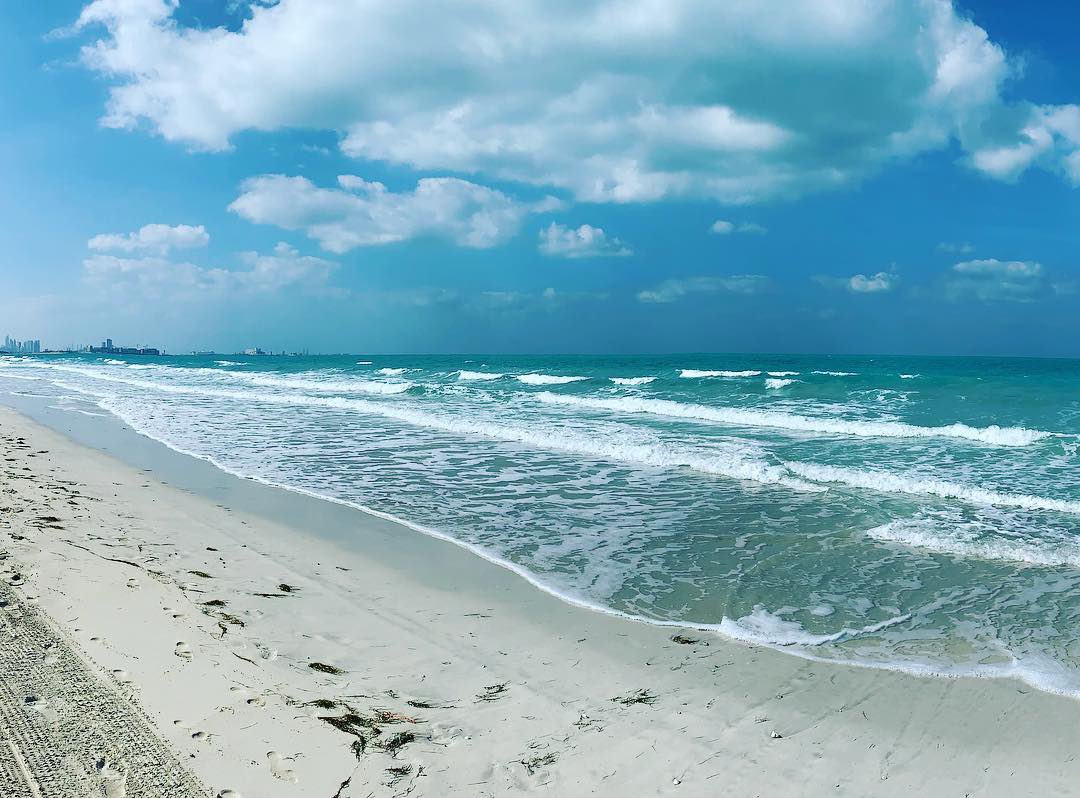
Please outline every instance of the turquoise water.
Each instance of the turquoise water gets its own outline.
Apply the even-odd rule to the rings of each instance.
[[[0,360],[0,389],[48,396],[56,407],[80,413],[114,413],[142,433],[232,472],[377,511],[468,545],[570,600],[648,620],[697,625],[806,656],[939,674],[1016,675],[1043,689],[1080,693],[1080,361],[740,355],[624,357],[371,356],[291,358],[230,356],[122,358],[82,355]]]

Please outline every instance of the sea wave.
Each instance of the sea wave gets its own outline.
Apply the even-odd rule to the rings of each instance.
[[[378,369],[377,373],[378,373],[384,376],[399,376],[405,373],[409,369],[403,368],[386,367]]]
[[[225,367],[243,367],[249,364],[234,361],[226,360],[218,360],[213,362],[217,365]]]
[[[1080,502],[1032,495],[1003,493],[935,478],[800,462],[789,462],[785,464],[792,473],[809,480],[820,483],[830,483],[885,492],[913,495],[930,495],[961,500],[975,505],[1003,506],[1075,514],[1080,514]]]
[[[576,430],[557,430],[455,417],[404,406],[383,404],[366,399],[298,394],[259,393],[255,391],[205,387],[170,385],[111,376],[83,369],[77,369],[97,379],[174,394],[232,399],[246,403],[264,402],[268,404],[348,410],[379,416],[412,425],[459,435],[478,436],[550,450],[656,468],[683,468],[711,475],[775,485],[811,492],[819,492],[825,489],[791,476],[785,468],[746,454],[740,447],[730,444],[705,450],[670,445],[659,441],[633,442],[611,435],[603,436],[589,435]],[[61,384],[67,389],[81,391],[78,386]],[[109,398],[98,396],[107,405],[111,405]]]
[[[1062,541],[1040,542],[1007,538],[984,534],[977,524],[929,519],[898,519],[866,531],[866,536],[879,542],[900,544],[914,548],[953,556],[963,559],[982,559],[1052,567],[1057,566],[1080,567],[1080,546]]]
[[[261,374],[233,373],[232,376],[243,378],[258,386],[332,393],[361,393],[391,395],[404,393],[414,385],[410,382],[380,382],[368,380],[318,380],[290,377],[274,377]]]
[[[638,377],[613,377],[609,380],[616,385],[631,386],[641,385],[650,383],[656,380],[657,378],[653,376],[642,376]]]
[[[857,373],[841,371],[813,371],[810,373],[818,375],[841,377],[852,376],[858,376]]]
[[[523,384],[532,385],[548,385],[565,384],[587,380],[590,378],[583,376],[563,376],[535,373],[517,376],[516,379]]]
[[[464,370],[458,371],[458,379],[464,381],[490,381],[502,378],[504,375],[500,373],[484,372],[479,372]]]
[[[714,378],[718,377],[727,378],[741,378],[761,376],[763,371],[757,370],[744,370],[740,371],[724,370],[710,370],[682,369],[680,373],[680,377],[685,378]]]
[[[752,643],[762,643],[781,647],[792,646],[818,646],[877,632],[910,619],[911,614],[902,614],[858,629],[844,628],[830,634],[813,634],[808,632],[798,622],[785,619],[781,616],[768,611],[764,606],[759,604],[754,607],[750,615],[735,619],[724,617],[720,624],[720,631],[730,637]]]
[[[926,427],[891,421],[867,421],[809,417],[770,410],[718,407],[681,403],[669,400],[632,397],[600,398],[560,395],[542,391],[536,398],[543,402],[628,413],[640,413],[677,418],[685,418],[738,426],[761,427],[793,431],[871,437],[917,438],[926,437],[943,437],[969,440],[997,446],[1025,446],[1051,435],[1044,431],[995,426],[980,428],[959,424],[936,427]]]
[[[801,373],[797,371],[767,371],[767,375],[771,377],[780,377],[778,378],[786,377],[797,376]]]
[[[899,379],[914,379],[919,377],[919,374],[899,374]]]
[[[800,381],[792,379],[787,379],[769,378],[765,380],[765,385],[767,389],[780,389]]]
[[[108,365],[128,365],[125,361],[114,359],[102,359],[101,362]]]

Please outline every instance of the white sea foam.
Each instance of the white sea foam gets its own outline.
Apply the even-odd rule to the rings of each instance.
[[[976,505],[1004,506],[1076,514],[1080,514],[1080,502],[1031,495],[1002,493],[934,478],[799,462],[790,462],[785,465],[791,472],[814,482],[843,484],[852,487],[912,495],[930,495],[961,500]]]
[[[464,381],[490,381],[502,378],[504,375],[500,373],[483,372],[479,372],[464,370],[458,371],[458,379]]]
[[[793,371],[768,371],[767,374],[771,377],[785,377],[798,376],[801,372]]]
[[[517,376],[517,380],[523,384],[532,385],[550,385],[565,384],[587,380],[589,377],[581,376],[562,376],[535,373]]]
[[[377,373],[386,376],[399,376],[405,373],[409,369],[403,368],[392,368],[388,367],[379,369]]]
[[[721,370],[707,370],[683,369],[680,373],[681,378],[743,378],[761,376],[762,372],[759,370],[745,370],[741,371]]]
[[[899,379],[914,379],[919,377],[919,374],[899,374]]]
[[[382,382],[367,380],[317,380],[294,377],[275,377],[262,374],[232,373],[232,376],[243,378],[258,386],[332,393],[360,393],[390,395],[404,393],[413,386],[412,382]]]
[[[1053,567],[1057,566],[1080,567],[1080,546],[1064,541],[1040,541],[1016,539],[986,533],[977,524],[933,519],[918,518],[914,519],[898,519],[866,531],[867,537],[881,542],[894,543],[965,559],[983,559]]]
[[[800,381],[792,379],[785,379],[769,378],[765,380],[765,385],[767,389],[780,389]]]
[[[610,378],[611,382],[618,385],[631,386],[641,385],[650,383],[656,380],[656,377],[652,376],[641,376],[639,377],[614,377]]]
[[[899,615],[889,619],[857,629],[843,628],[834,633],[821,635],[809,633],[798,622],[785,619],[779,615],[770,612],[761,605],[756,605],[751,614],[734,620],[726,617],[721,621],[720,630],[730,637],[753,643],[763,643],[782,647],[793,646],[817,646],[877,632],[910,619],[910,614]]]
[[[244,367],[249,364],[234,361],[226,360],[218,360],[213,362],[217,365],[227,367]]]
[[[369,360],[362,360],[355,363],[358,365],[372,365],[373,362]]]
[[[738,426],[763,427],[793,431],[871,437],[917,438],[922,437],[942,437],[963,439],[999,446],[1024,446],[1051,435],[1047,432],[1015,428],[988,427],[977,428],[959,424],[937,427],[922,427],[901,422],[852,420],[810,417],[769,410],[707,406],[681,403],[669,400],[632,397],[602,398],[559,395],[543,391],[536,397],[543,402],[628,413],[641,413],[678,418],[685,418]]]
[[[656,468],[684,468],[711,475],[784,486],[815,493],[824,489],[792,477],[783,467],[770,464],[746,453],[746,449],[732,444],[703,450],[669,445],[660,441],[632,442],[621,436],[596,436],[575,430],[542,428],[449,416],[412,407],[384,404],[366,399],[298,394],[259,393],[255,391],[172,385],[112,376],[86,369],[63,366],[62,370],[80,373],[96,379],[174,394],[212,397],[237,400],[246,403],[260,402],[278,405],[348,410],[375,415],[412,425],[459,435],[478,436],[550,450]],[[64,386],[77,391],[78,386]]]
[[[112,365],[127,365],[126,361],[119,360],[115,359],[104,359],[101,361],[105,364]]]
[[[830,376],[840,377],[853,376],[858,376],[857,373],[840,371],[812,371],[811,374]]]

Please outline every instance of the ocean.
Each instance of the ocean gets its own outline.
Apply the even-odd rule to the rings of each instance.
[[[0,391],[43,396],[56,408],[91,415],[112,414],[150,438],[238,475],[352,505],[469,547],[568,601],[654,623],[693,626],[803,656],[925,674],[1015,676],[1040,689],[1080,696],[1080,361],[1023,359],[734,355],[634,356],[271,356],[127,357],[67,355],[0,359]]]

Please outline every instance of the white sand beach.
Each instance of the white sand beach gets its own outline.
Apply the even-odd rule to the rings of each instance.
[[[40,606],[68,647],[134,700],[179,759],[210,795],[238,797],[497,796],[512,794],[630,796],[1046,796],[1075,794],[1080,778],[1076,735],[1080,704],[1009,680],[919,678],[893,672],[820,663],[694,631],[651,626],[571,606],[462,548],[350,509],[237,479],[191,459],[191,480],[177,476],[183,456],[169,452],[171,467],[150,473],[4,408],[0,413],[0,535],[4,578],[20,601]],[[117,779],[109,795],[149,795],[142,786]],[[95,767],[94,752],[84,751],[87,772]],[[191,491],[200,480],[213,489]]]

